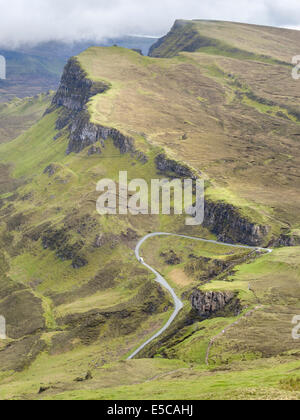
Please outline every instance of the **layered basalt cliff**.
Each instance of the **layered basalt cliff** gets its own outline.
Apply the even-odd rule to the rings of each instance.
[[[206,227],[218,236],[218,240],[225,242],[246,244],[250,246],[263,246],[270,231],[269,227],[252,222],[241,216],[239,210],[232,205],[221,202],[214,202],[206,200],[205,203],[205,210],[204,227]],[[164,153],[157,155],[155,160],[156,166],[160,173],[166,176],[171,177],[176,176],[180,178],[189,178],[194,180],[198,178],[197,173],[184,164],[168,158]]]
[[[119,149],[121,153],[135,153],[136,151],[133,138],[124,135],[119,131],[113,128],[110,128],[95,124],[90,122],[90,118],[87,111],[83,110],[73,118],[69,128],[70,128],[70,141],[67,150],[67,154],[73,152],[78,153],[87,147],[92,145],[99,141],[103,148],[105,145],[104,141],[108,139],[109,137],[113,139],[114,145]]]
[[[163,153],[157,156],[155,160],[156,166],[158,170],[164,174],[175,175],[181,178],[187,178],[194,179],[194,180],[198,178],[196,173],[190,168],[186,165],[178,162],[174,160],[170,159]]]
[[[87,78],[86,74],[79,64],[76,58],[71,58],[65,67],[59,88],[52,101],[52,105],[62,106],[72,111],[79,111],[83,110],[89,99],[99,93],[102,93],[108,90],[110,86],[103,82],[95,82]]]
[[[235,242],[246,244],[252,246],[263,246],[265,242],[266,238],[270,231],[270,227],[254,223],[241,216],[237,208],[229,204],[221,202],[205,201],[205,209],[204,226],[208,228],[217,235],[219,240],[224,242],[237,243]]]
[[[190,299],[193,310],[196,311],[197,315],[204,318],[209,318],[214,315],[227,309],[233,312],[237,315],[241,308],[240,303],[235,294],[231,292],[203,292],[199,290],[195,290],[192,294]]]
[[[51,106],[47,111],[48,113],[58,109],[59,115],[56,124],[56,130],[68,129],[69,133],[69,143],[66,151],[67,155],[73,152],[78,153],[84,149],[93,145],[99,141],[98,149],[105,147],[105,140],[112,138],[115,146],[119,149],[121,153],[130,153],[143,162],[147,161],[146,156],[135,148],[134,143],[134,139],[125,135],[115,128],[107,127],[98,124],[92,123],[87,108],[87,104],[92,97],[105,92],[110,88],[109,84],[102,82],[95,82],[89,79],[76,58],[71,58],[65,68],[58,91],[54,97]]]
[[[133,138],[125,135],[113,127],[106,127],[92,122],[86,105],[92,97],[105,92],[111,88],[109,84],[102,82],[95,82],[89,79],[76,58],[71,58],[65,68],[60,86],[48,111],[58,110],[58,118],[55,127],[60,131],[56,138],[66,129],[70,139],[66,150],[67,154],[80,152],[89,147],[88,155],[101,154],[101,150],[105,147],[105,142],[109,137],[122,154],[129,153],[144,163],[148,162],[145,154],[137,150]],[[206,201],[204,225],[218,236],[220,240],[236,243],[237,242],[255,246],[261,246],[265,244],[269,228],[249,221],[240,215],[239,210],[228,204],[219,202],[217,203]],[[187,165],[169,158],[162,152],[156,157],[155,162],[158,171],[169,177],[190,178],[195,180],[199,175]]]

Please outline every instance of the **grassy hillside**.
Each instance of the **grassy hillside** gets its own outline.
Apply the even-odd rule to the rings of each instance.
[[[54,95],[51,93],[37,95],[37,97],[21,99],[16,98],[7,103],[0,104],[0,144],[11,140],[17,137],[31,127],[34,123],[40,119],[48,107]]]
[[[11,141],[0,143],[0,313],[6,316],[8,340],[0,340],[0,399],[243,399],[299,399],[299,341],[292,339],[292,318],[300,312],[300,286],[299,247],[295,246],[299,237],[299,108],[296,82],[291,78],[285,55],[285,36],[297,46],[297,33],[253,26],[211,22],[179,23],[158,46],[164,58],[147,57],[123,48],[90,48],[68,64],[58,91],[47,113],[30,128]],[[205,227],[186,227],[184,217],[148,215],[100,216],[96,211],[96,184],[102,177],[118,181],[119,170],[127,170],[129,179],[173,178],[188,168],[183,163],[205,177],[208,213]],[[183,233],[198,237],[223,240],[236,232],[241,239],[262,232],[261,241],[275,248],[272,254],[170,237],[149,239],[141,249],[143,259],[164,275],[184,303],[184,308],[169,329],[141,352],[136,360],[126,361],[128,356],[167,321],[173,309],[170,297],[154,280],[154,276],[135,259],[134,250],[139,238],[156,231]],[[33,100],[15,101],[0,108],[0,118],[7,122],[14,115],[21,115],[20,130],[26,129],[25,116],[35,119],[48,101],[42,96]],[[224,32],[224,43],[182,51],[188,38],[197,38],[207,26],[217,40]],[[11,139],[9,125],[5,122],[2,139]],[[265,39],[267,30],[271,42],[263,47],[255,39]],[[106,127],[110,135],[103,139]]]
[[[149,216],[99,217],[95,205],[98,197],[96,182],[103,177],[118,179],[119,168],[128,168],[129,179],[143,177],[149,180],[158,175],[154,162],[155,150],[149,150],[149,163],[143,163],[128,154],[123,154],[108,140],[101,155],[90,156],[87,150],[66,156],[67,137],[62,136],[55,140],[57,111],[47,115],[29,130],[13,141],[1,145],[1,163],[2,172],[0,221],[1,266],[0,279],[0,313],[6,316],[9,341],[0,341],[1,375],[2,383],[0,392],[1,398],[13,398],[33,391],[44,378],[30,371],[43,363],[40,373],[50,374],[46,364],[50,363],[52,372],[60,372],[58,380],[71,381],[79,376],[86,375],[86,371],[124,358],[165,323],[172,309],[169,296],[153,281],[153,277],[136,261],[133,250],[139,237],[150,231],[175,229],[179,231],[184,228],[184,218]],[[61,363],[67,356],[69,360],[68,367],[63,369]],[[194,234],[209,235],[203,229],[199,228]]]
[[[254,218],[272,226],[276,233],[298,229],[300,221],[298,185],[299,152],[298,143],[300,124],[297,96],[297,81],[293,80],[288,67],[256,61],[216,56],[204,53],[182,53],[172,59],[156,59],[145,57],[120,49],[97,49],[91,48],[78,57],[81,64],[91,79],[108,81],[112,88],[104,95],[98,95],[92,101],[89,108],[94,121],[104,125],[113,126],[136,138],[143,137],[149,142],[164,148],[172,157],[184,161],[210,179],[211,187],[207,192],[208,197],[220,199],[238,206],[250,218],[254,212]],[[267,73],[271,75],[262,79],[257,76]]]
[[[238,59],[246,59],[262,61],[271,63],[282,62],[288,65],[291,64],[291,59],[295,54],[295,45],[299,43],[300,37],[299,31],[272,27],[231,22],[200,20],[187,21],[185,20],[177,20],[170,32],[151,47],[150,55],[154,57],[172,57],[182,51],[190,51],[188,52],[202,51],[208,54],[227,56],[232,56]]]
[[[0,80],[0,102],[6,102],[12,99],[16,96],[19,98],[30,97],[52,89],[56,90],[58,86],[64,66],[69,58],[80,53],[92,45],[99,45],[99,42],[93,40],[85,42],[79,42],[69,43],[50,41],[31,46],[26,44],[13,49],[1,45],[1,37],[0,40],[0,54],[5,57],[7,64],[7,80]],[[132,36],[124,36],[123,38],[107,40],[100,43],[102,45],[119,45],[126,48],[133,48],[142,50],[146,56],[149,49],[155,39]]]

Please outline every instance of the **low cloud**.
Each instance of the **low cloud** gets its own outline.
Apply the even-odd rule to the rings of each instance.
[[[164,34],[169,30],[175,19],[205,19],[228,20],[287,27],[294,27],[300,24],[300,5],[299,0],[213,0],[206,2],[199,0],[61,0],[0,0],[0,46],[8,45],[13,46],[23,43],[34,43],[51,40],[74,41],[91,39],[102,40],[127,34],[160,35]]]

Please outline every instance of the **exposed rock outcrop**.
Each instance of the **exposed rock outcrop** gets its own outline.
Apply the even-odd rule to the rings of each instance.
[[[190,299],[192,307],[196,311],[199,316],[204,318],[208,318],[225,309],[229,304],[234,303],[235,308],[236,306],[235,312],[238,312],[240,308],[240,304],[236,297],[235,293],[229,292],[203,292],[199,290],[195,290],[192,294]]]
[[[132,51],[136,52],[142,56],[143,56],[143,53],[141,49],[136,48],[132,48]]]
[[[236,242],[250,245],[251,246],[263,246],[267,235],[270,231],[270,227],[257,224],[254,223],[241,216],[237,208],[227,203],[206,201],[205,204],[205,211],[204,226],[208,228],[217,235],[219,240],[225,242],[236,243]]]
[[[119,149],[122,154],[127,153],[136,153],[133,139],[124,135],[116,129],[94,124],[90,122],[90,118],[88,112],[84,110],[76,115],[76,117],[72,119],[70,126],[70,139],[66,154],[73,152],[78,153],[87,147],[92,145],[99,141],[103,148],[105,145],[104,141],[108,139],[109,137],[113,139],[114,145]]]
[[[299,246],[300,244],[300,237],[296,235],[291,235],[283,234],[278,238],[276,239],[271,241],[269,245],[271,247],[288,247]]]
[[[69,143],[66,151],[67,155],[73,152],[78,153],[89,146],[89,154],[100,154],[105,145],[105,141],[110,137],[113,141],[122,154],[128,153],[145,164],[148,159],[144,154],[136,149],[133,138],[125,135],[116,129],[92,123],[87,108],[87,103],[94,95],[105,92],[110,86],[104,83],[91,81],[87,76],[76,59],[72,58],[66,66],[59,89],[53,100],[50,110],[59,109],[59,115],[56,125],[57,130],[69,131]],[[213,203],[206,201],[204,225],[218,235],[220,240],[243,243],[255,246],[262,246],[269,231],[269,227],[256,224],[247,220],[241,216],[238,210],[229,204],[221,203]],[[197,173],[185,164],[169,158],[162,152],[155,159],[156,166],[159,171],[169,177],[173,177],[197,179]]]
[[[171,159],[167,158],[168,157],[164,154],[160,154],[156,157],[155,161],[157,169],[164,174],[175,175],[181,178],[184,178],[197,179],[197,174],[190,168],[188,166]]]
[[[86,77],[88,76],[80,66],[76,58],[71,58],[68,62],[64,70],[59,88],[52,101],[52,105],[62,106],[72,111],[81,111],[85,106],[91,97],[99,93],[102,93],[109,89],[109,85],[103,82],[94,82]]]
[[[56,173],[59,168],[57,165],[51,164],[50,165],[46,167],[43,173],[49,175],[47,176],[51,177]]]
[[[96,155],[97,154],[101,154],[101,149],[100,147],[92,146],[88,151],[88,156]]]
[[[105,127],[91,122],[89,113],[87,109],[87,103],[93,96],[103,93],[110,88],[109,84],[102,82],[95,82],[89,79],[87,75],[78,62],[76,58],[71,58],[65,68],[59,88],[52,102],[51,106],[46,112],[50,112],[55,109],[59,109],[59,115],[56,124],[56,129],[60,130],[67,128],[70,134],[70,139],[66,153],[69,154],[73,152],[78,153],[87,147],[93,146],[98,141],[101,147],[105,147],[105,142],[109,137],[113,139],[114,145],[119,149],[122,154],[126,153],[130,153],[143,163],[147,163],[147,157],[135,148],[133,138],[129,137],[125,135],[115,128]],[[100,153],[98,149],[96,153]]]
[[[190,258],[189,262],[185,265],[184,270],[187,275],[194,277],[198,282],[205,283],[222,273],[225,273],[234,263],[227,262],[222,260],[214,259],[206,257],[198,257],[190,254],[189,258]]]
[[[78,269],[88,264],[88,262],[82,254],[81,256],[81,251],[85,244],[82,240],[78,241],[75,243],[69,243],[69,236],[64,229],[54,230],[50,228],[46,231],[41,236],[43,248],[55,251],[57,257],[63,261],[72,260],[72,266],[74,269]]]

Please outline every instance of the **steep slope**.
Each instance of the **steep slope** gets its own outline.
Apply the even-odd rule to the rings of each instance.
[[[103,178],[110,178],[118,181],[119,171],[123,168],[128,171],[128,178],[145,178],[148,182],[159,175],[155,159],[162,151],[146,144],[134,145],[133,140],[114,129],[102,132],[101,149],[95,153],[89,149],[99,137],[89,137],[95,130],[86,107],[91,96],[100,91],[104,94],[107,85],[87,79],[83,70],[72,59],[67,67],[59,90],[45,116],[29,130],[13,141],[1,145],[0,160],[3,183],[0,183],[0,243],[1,247],[0,300],[0,313],[6,317],[8,341],[0,341],[1,376],[6,384],[17,380],[18,374],[11,376],[11,372],[26,372],[36,359],[46,357],[46,361],[60,366],[60,360],[68,354],[72,360],[69,375],[64,368],[62,374],[65,379],[82,374],[82,370],[96,364],[102,365],[124,357],[156,331],[170,316],[172,309],[170,298],[153,280],[152,276],[136,261],[133,249],[138,238],[153,230],[184,230],[184,217],[152,216],[141,216],[100,217],[96,211],[96,183]],[[74,139],[69,129],[77,126],[77,147],[74,154],[70,147]],[[200,227],[194,229],[194,234],[209,235]],[[77,362],[78,358],[82,359],[85,367]],[[85,130],[85,123],[90,127],[91,132]]]
[[[149,232],[164,231],[255,245],[297,245],[299,233],[299,165],[297,97],[289,67],[272,59],[215,55],[208,52],[184,52],[173,58],[150,58],[122,48],[93,48],[68,61],[59,88],[43,118],[15,140],[0,145],[0,165],[6,181],[0,184],[0,313],[6,317],[9,340],[0,341],[0,394],[2,399],[129,398],[217,398],[265,396],[269,398],[299,397],[297,370],[299,355],[299,342],[291,339],[292,319],[299,309],[299,247],[282,248],[262,257],[257,253],[210,244],[192,244],[187,240],[157,238],[143,247],[143,257],[163,273],[184,302],[184,309],[168,331],[140,355],[159,358],[125,361],[126,357],[164,324],[172,310],[171,298],[154,281],[153,276],[135,260],[134,251],[138,239]],[[96,211],[96,185],[99,179],[109,178],[118,182],[119,170],[127,170],[129,179],[144,179],[206,176],[206,207],[204,227],[186,227],[182,216],[148,215],[100,216]],[[283,75],[279,89],[286,91],[286,97],[268,89],[270,82],[256,77],[265,73],[266,67],[274,76]],[[220,388],[220,374],[224,383]]]
[[[202,53],[182,53],[172,59],[157,59],[142,57],[116,49],[95,49],[91,48],[81,55],[79,61],[90,77],[110,83],[112,88],[104,95],[95,96],[89,107],[93,120],[99,124],[112,126],[137,139],[144,137],[151,143],[163,147],[169,155],[205,174],[210,181],[206,196],[213,201],[222,201],[226,204],[220,214],[230,213],[230,205],[238,208],[245,217],[267,227],[268,237],[272,242],[272,230],[277,238],[281,235],[291,234],[299,228],[299,150],[298,146],[299,128],[298,82],[292,79],[289,66],[225,57]],[[267,73],[272,75],[263,79],[257,77]],[[272,90],[273,76],[278,82]]]
[[[190,52],[201,51],[210,54],[235,57],[239,59],[246,59],[270,62],[276,62],[289,65],[293,56],[297,55],[295,47],[300,40],[300,31],[272,27],[230,22],[198,20],[189,21],[185,20],[177,20],[169,33],[164,37],[158,40],[150,49],[149,55],[153,57],[171,57],[183,51]]]

